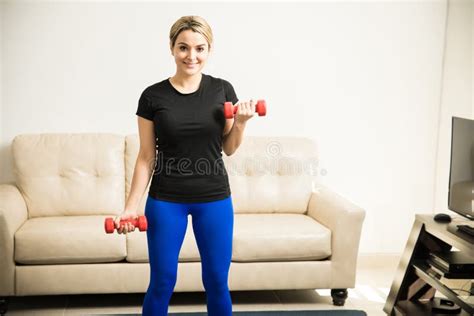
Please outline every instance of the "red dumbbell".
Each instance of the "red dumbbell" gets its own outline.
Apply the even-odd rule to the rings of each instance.
[[[122,227],[125,223],[130,222],[131,222],[134,227],[138,227],[140,231],[146,231],[147,229],[147,221],[145,216],[138,216],[137,219],[120,220],[120,226]],[[114,219],[110,217],[105,219],[105,225],[104,223],[106,233],[111,234],[109,233],[113,233],[115,229],[115,226]]]
[[[233,107],[232,102],[225,102],[224,105],[224,115],[226,119],[230,119],[234,117],[237,111],[238,107],[239,106],[234,106]],[[265,100],[258,100],[256,105],[256,109],[255,109],[259,116],[265,116],[266,114],[266,104]]]

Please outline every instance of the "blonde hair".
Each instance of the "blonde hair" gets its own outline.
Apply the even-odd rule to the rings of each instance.
[[[178,36],[182,31],[189,30],[199,33],[204,36],[208,43],[210,49],[211,45],[213,42],[213,34],[211,28],[204,18],[197,16],[183,16],[176,21],[172,26],[170,30],[169,36],[171,48],[174,48],[175,43]]]

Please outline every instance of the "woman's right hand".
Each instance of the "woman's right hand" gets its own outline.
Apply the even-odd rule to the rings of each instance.
[[[126,234],[131,231],[133,232],[135,229],[134,224],[133,226],[131,222],[124,223],[121,228],[120,225],[120,221],[122,220],[137,219],[138,215],[136,211],[124,211],[123,213],[119,215],[114,219],[115,227],[116,228],[118,233],[121,234],[123,233]]]

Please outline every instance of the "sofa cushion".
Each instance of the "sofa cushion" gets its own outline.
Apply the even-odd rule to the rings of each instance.
[[[306,260],[321,260],[331,256],[331,231],[307,215],[293,214],[234,214],[234,232],[232,261],[246,262],[257,261],[283,261]],[[128,242],[127,261],[132,262],[148,262],[147,238],[146,234],[134,232],[127,235]],[[192,219],[190,215],[184,241],[179,256],[179,261],[200,261],[199,253],[192,228]]]
[[[98,216],[66,216],[34,218],[27,220],[18,230],[15,234],[15,262],[23,264],[61,264],[111,262],[115,262],[123,260],[126,256],[126,239],[124,235],[114,234],[105,234],[104,225],[105,216],[96,215]]]
[[[233,199],[234,211],[238,213],[294,213],[305,214],[313,186],[317,183],[318,154],[316,142],[310,138],[298,137],[289,137],[247,136],[242,141],[237,151],[231,156],[222,155],[227,170]]]
[[[324,259],[331,255],[331,231],[327,228],[308,216],[297,214],[240,214],[236,219],[234,230],[233,255],[233,261],[247,262],[252,261],[319,260]]]
[[[45,216],[116,214],[123,210],[125,193],[124,158],[124,136],[101,133],[57,134],[43,134],[21,135],[15,137],[12,144],[15,177],[17,185],[25,199],[27,205],[29,218]]]

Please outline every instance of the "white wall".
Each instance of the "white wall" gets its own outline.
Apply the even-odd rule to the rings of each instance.
[[[0,1],[0,183],[2,183],[3,175],[6,174],[5,168],[5,164],[3,162],[5,155],[4,151],[6,147],[4,141],[2,131],[3,133],[3,120],[2,122],[3,112],[3,81],[2,79],[3,75],[3,42],[4,18],[3,14],[4,10],[4,3]]]
[[[9,144],[15,135],[26,133],[55,132],[111,132],[124,134],[137,132],[135,112],[140,92],[147,86],[174,74],[175,64],[169,52],[167,35],[173,22],[181,16],[194,14],[204,16],[214,29],[216,49],[204,72],[231,81],[240,99],[265,98],[269,106],[268,117],[251,119],[246,135],[301,135],[317,139],[321,155],[321,180],[367,210],[360,252],[402,252],[416,213],[432,213],[435,175],[438,121],[446,11],[446,1],[276,3],[140,3],[45,3],[41,4],[9,2],[5,4],[2,54],[4,102],[2,112],[1,164],[7,172],[1,174],[0,182],[13,181]]]
[[[448,210],[448,193],[450,162],[452,116],[468,118],[474,118],[473,89],[473,78],[472,80],[473,66],[472,62],[474,52],[472,48],[474,31],[472,10],[473,4],[471,0],[450,0],[448,3],[448,12],[445,53],[443,71],[443,80],[441,94],[439,129],[438,141],[436,177],[434,200],[435,204],[434,213],[443,212],[452,214],[456,214]]]

